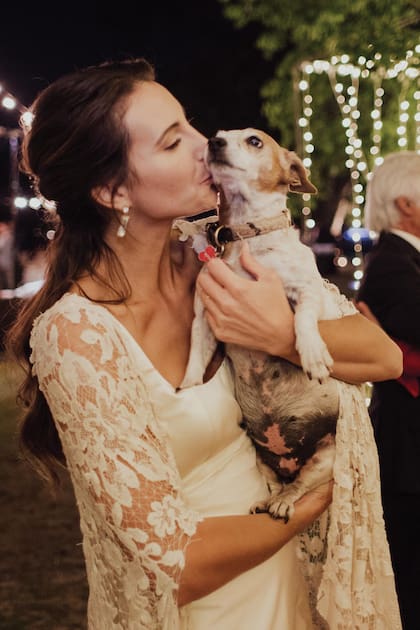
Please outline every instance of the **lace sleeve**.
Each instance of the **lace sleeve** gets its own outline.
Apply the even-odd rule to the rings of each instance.
[[[334,296],[334,301],[338,306],[340,311],[341,317],[352,315],[359,313],[359,312],[355,306],[345,295],[341,293],[338,287],[327,279],[323,277],[323,284],[325,289]]]
[[[195,531],[199,516],[187,508],[181,497],[180,480],[173,455],[158,423],[135,362],[117,329],[109,330],[109,322],[101,321],[99,309],[57,310],[53,308],[38,319],[34,326],[31,339],[33,369],[53,415],[61,440],[74,487],[80,513],[90,591],[89,614],[92,628],[177,628],[176,591],[184,561],[185,548]],[[119,626],[110,623],[117,615],[122,620]]]

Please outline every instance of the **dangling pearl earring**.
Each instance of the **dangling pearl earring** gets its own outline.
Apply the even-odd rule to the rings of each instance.
[[[120,219],[120,224],[117,231],[117,237],[122,238],[124,238],[126,234],[126,231],[129,220],[129,212],[130,208],[128,207],[123,207],[122,211],[122,215]]]

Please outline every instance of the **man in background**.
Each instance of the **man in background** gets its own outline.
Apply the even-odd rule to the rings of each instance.
[[[368,306],[386,332],[399,343],[404,355],[404,375],[399,379],[374,384],[369,411],[375,432],[380,464],[384,516],[393,564],[404,630],[417,630],[420,626],[420,543],[419,527],[420,517],[420,243],[420,155],[414,152],[404,151],[388,155],[381,166],[376,168],[367,187],[365,214],[365,226],[380,233],[378,242],[368,256],[364,276],[357,299]]]

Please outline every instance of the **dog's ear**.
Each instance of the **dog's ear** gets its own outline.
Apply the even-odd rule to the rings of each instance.
[[[288,169],[288,178],[287,182],[290,192],[299,193],[307,193],[314,194],[318,192],[316,187],[309,181],[306,169],[298,156],[290,150],[287,155]]]

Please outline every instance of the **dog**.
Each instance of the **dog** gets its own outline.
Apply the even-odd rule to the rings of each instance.
[[[226,353],[232,365],[236,397],[243,413],[243,427],[255,444],[261,465],[271,491],[269,500],[250,507],[252,512],[267,511],[274,517],[287,521],[294,514],[294,503],[309,490],[332,478],[335,449],[335,433],[339,410],[339,397],[337,381],[329,375],[333,361],[319,332],[317,322],[321,319],[335,319],[342,316],[338,301],[342,298],[337,290],[331,291],[319,273],[312,250],[301,242],[298,229],[293,226],[287,206],[288,192],[316,194],[317,190],[310,181],[302,162],[296,154],[278,145],[272,137],[262,131],[249,128],[240,130],[220,131],[208,141],[206,160],[215,185],[223,194],[225,202],[219,218],[220,224],[209,224],[208,236],[211,243],[223,251],[223,259],[237,274],[248,275],[238,261],[243,239],[247,238],[251,253],[262,264],[278,272],[293,310],[297,349],[301,362],[301,368],[284,359],[226,343]],[[195,300],[195,315],[192,328],[190,358],[181,388],[200,383],[217,343],[203,313],[203,303],[197,293]]]

